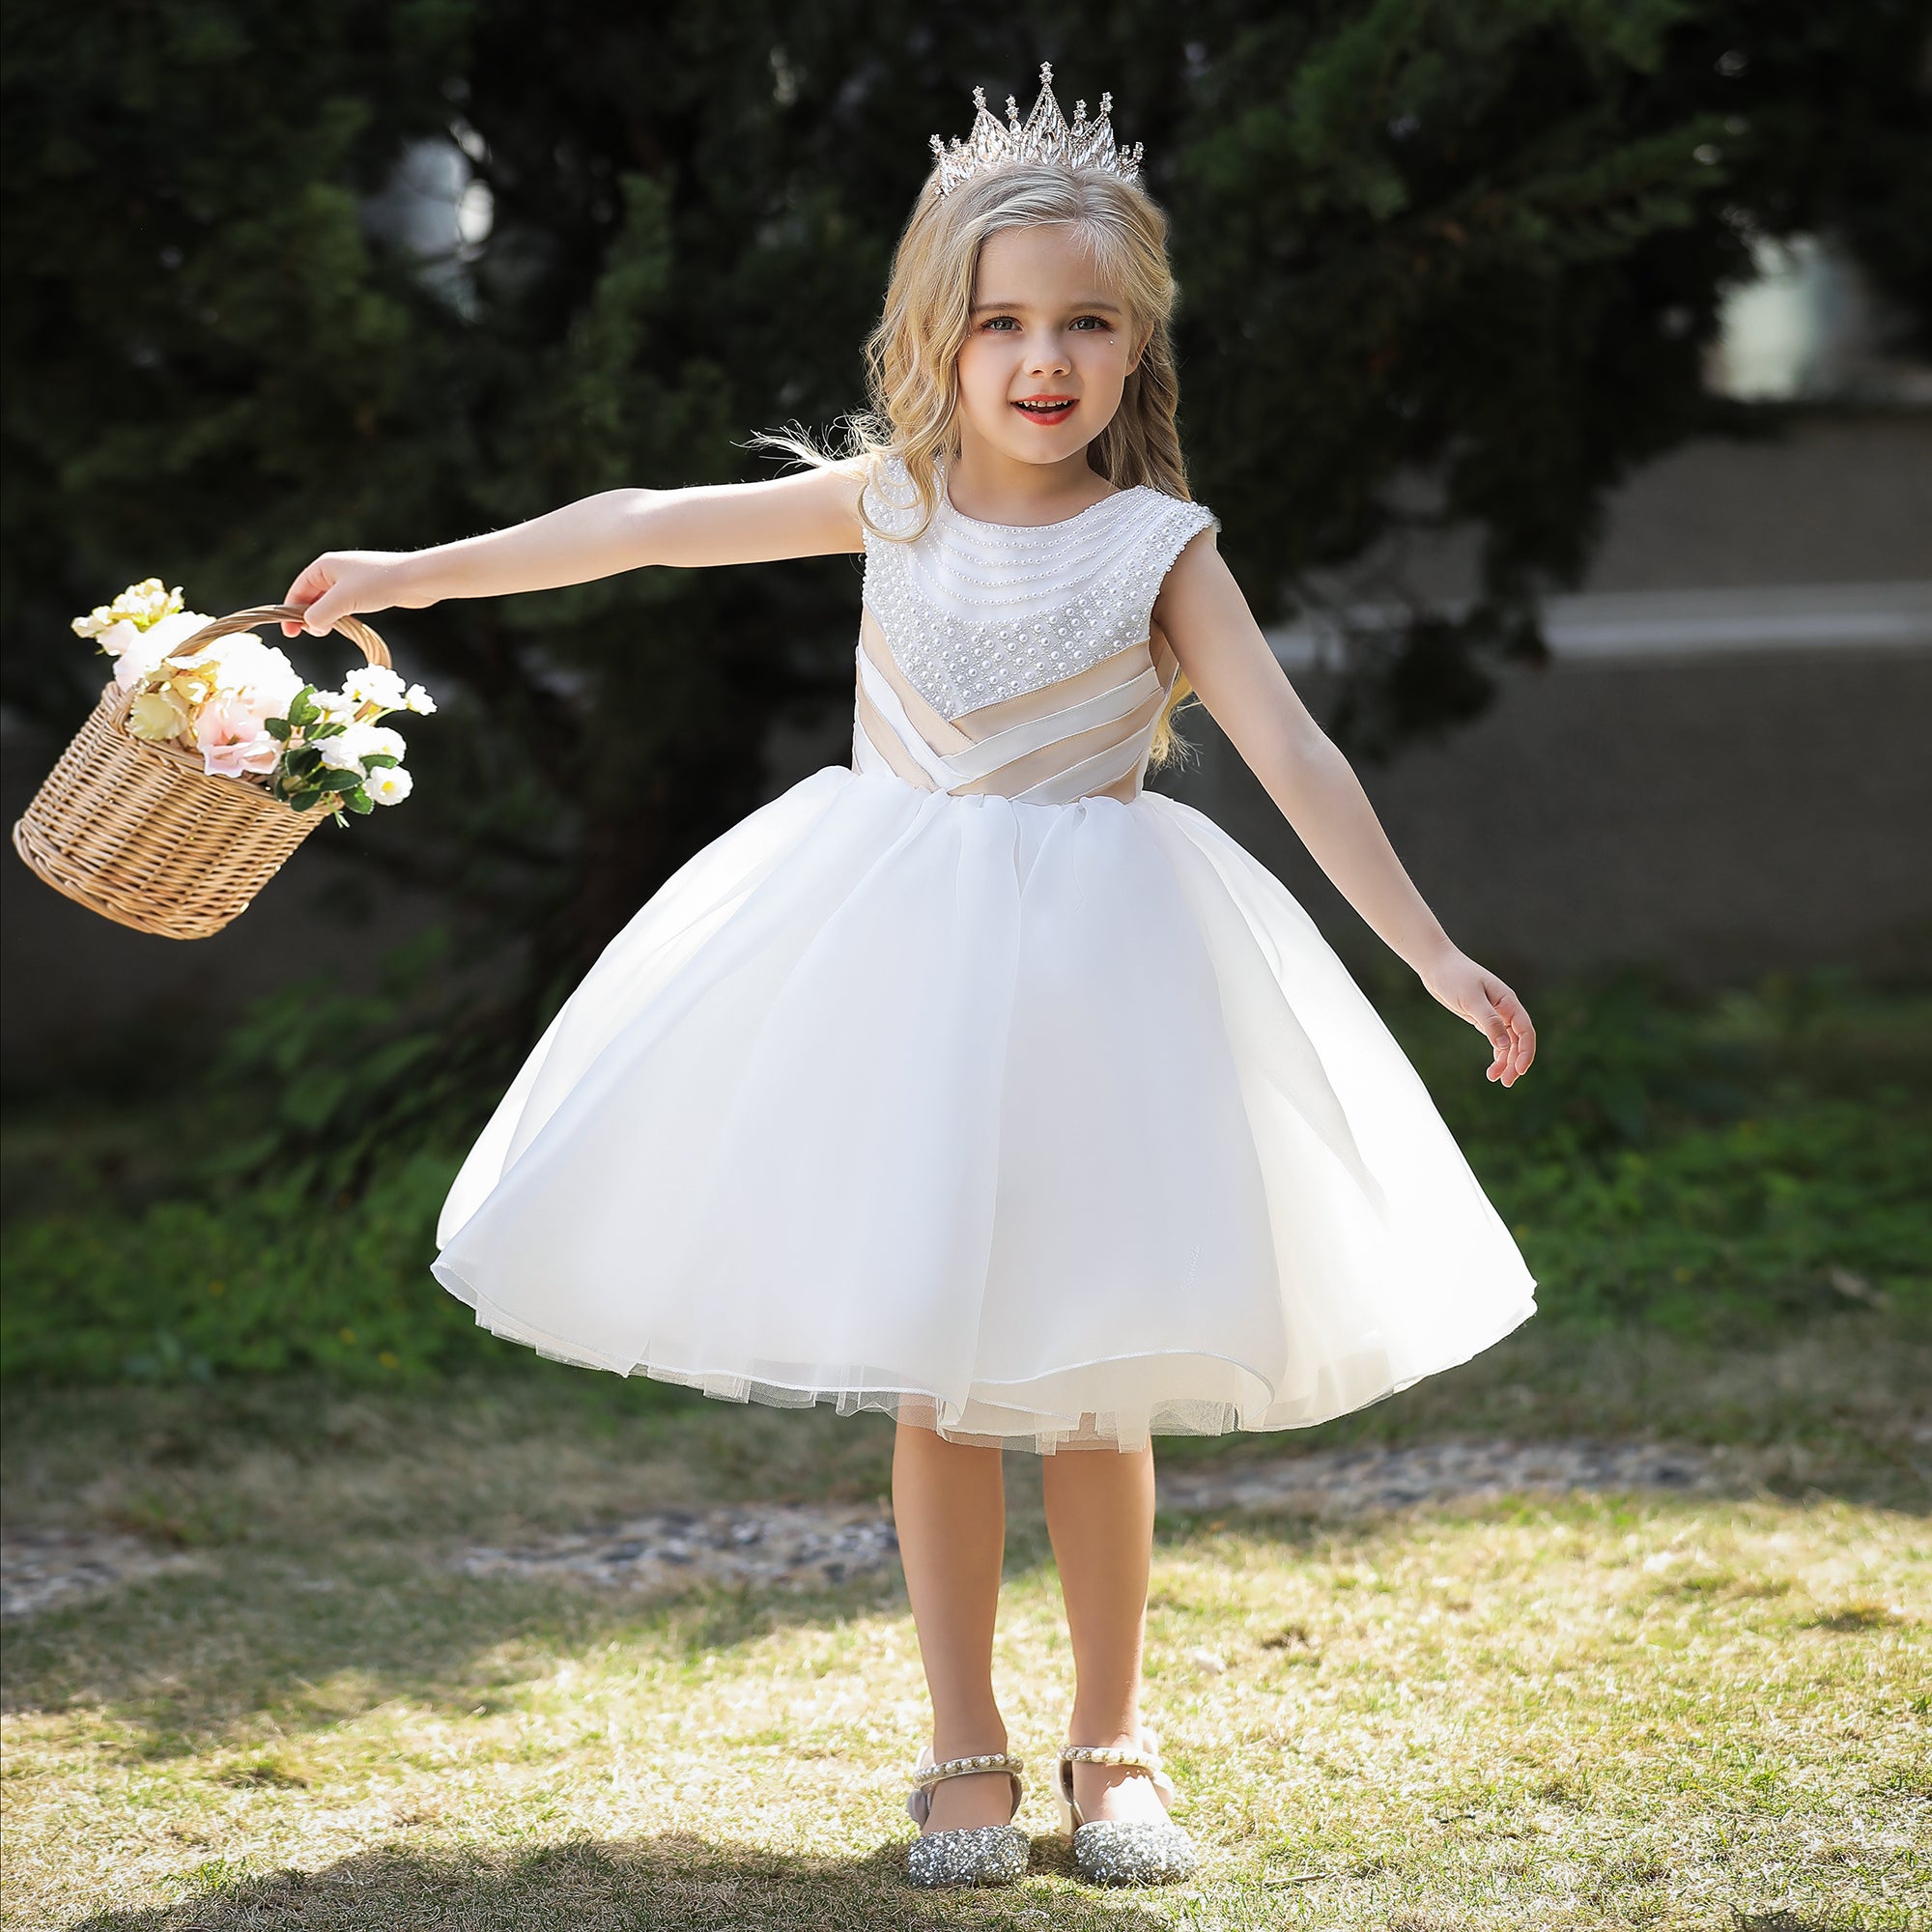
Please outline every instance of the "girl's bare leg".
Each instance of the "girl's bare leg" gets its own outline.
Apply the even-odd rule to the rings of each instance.
[[[1059,1569],[1075,1662],[1076,1691],[1066,1743],[1088,1746],[1134,1746],[1138,1744],[1142,1661],[1154,1508],[1153,1463],[1151,1447],[1130,1453],[1099,1448],[1060,1451],[1042,1458],[1043,1492],[1048,1529]],[[1144,1774],[1078,1761],[1074,1767],[1074,1798],[1085,1819],[1157,1820],[1168,1814]]]
[[[1005,1517],[1001,1451],[949,1442],[927,1428],[901,1421],[896,1430],[892,1494],[896,1533],[933,1709],[932,1752],[937,1761],[1008,1749],[1008,1731],[996,1703],[991,1679],[992,1651],[1004,1549]],[[952,1777],[933,1787],[926,1833],[1009,1823],[1012,1788],[1006,1773]]]

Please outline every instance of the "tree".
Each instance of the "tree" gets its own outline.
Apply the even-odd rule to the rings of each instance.
[[[1187,301],[1189,426],[1211,495],[1240,541],[1264,542],[1286,597],[1315,598],[1317,573],[1353,560],[1400,529],[1469,526],[1481,534],[1481,592],[1465,614],[1416,611],[1405,629],[1353,639],[1338,721],[1343,735],[1370,753],[1478,712],[1490,699],[1497,657],[1540,658],[1539,598],[1581,577],[1609,490],[1634,468],[1699,433],[1758,431],[1766,416],[1704,394],[1699,370],[1726,288],[1750,276],[1753,236],[1835,227],[1920,326],[1932,321],[1932,145],[1923,140],[1928,46],[1922,10],[1882,2],[1826,11],[1767,0],[1710,5],[1682,0],[1524,0],[1475,8],[1420,0],[1262,10],[1237,22],[1192,86],[1175,176]]]

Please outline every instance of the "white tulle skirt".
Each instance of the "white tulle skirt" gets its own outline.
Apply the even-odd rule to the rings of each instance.
[[[1301,1428],[1362,1406],[1484,1350],[1534,1313],[1533,1279],[1405,1056],[1306,914],[1281,883],[1201,812],[1157,794],[1048,806],[924,792],[892,777],[825,766],[691,858],[615,937],[535,1046],[461,1169],[440,1218],[434,1275],[492,1330],[561,1360],[692,1385],[719,1398],[887,1411],[961,1440],[1028,1448],[1143,1447],[1150,1435]]]

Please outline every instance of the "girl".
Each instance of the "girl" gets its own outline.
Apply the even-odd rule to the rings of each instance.
[[[491,1328],[562,1359],[694,1385],[717,1397],[895,1413],[894,1511],[934,1715],[913,1773],[910,1877],[923,1885],[1009,1880],[1026,1868],[1020,1774],[990,1683],[1004,1528],[1001,1448],[1037,1451],[1078,1678],[1057,1791],[1079,1869],[1103,1882],[1166,1882],[1195,1865],[1139,1695],[1154,1493],[1151,1435],[1302,1428],[1369,1403],[1488,1348],[1534,1312],[1533,1282],[1409,1065],[1284,886],[1201,813],[1142,787],[1174,745],[1170,714],[1193,689],[1349,901],[1440,1002],[1487,1034],[1503,1087],[1530,1065],[1535,1036],[1515,994],[1453,945],[1405,873],[1350,767],[1300,705],[1214,547],[1214,518],[1189,499],[1179,440],[1164,221],[1102,117],[1063,121],[1046,69],[1028,123],[980,111],[969,144],[941,151],[901,240],[868,361],[873,408],[838,459],[786,438],[804,471],[744,486],[605,492],[515,527],[412,554],[329,553],[302,571],[288,595],[319,635],[344,614],[569,584],[646,565],[699,566],[864,551],[852,763],[818,769],[683,865],[611,943],[536,1045],[452,1184],[433,1272]]]

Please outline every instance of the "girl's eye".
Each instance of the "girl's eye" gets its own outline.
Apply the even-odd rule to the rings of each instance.
[[[1094,314],[1073,319],[1072,327],[1105,331],[1113,328],[1113,324],[1105,318]],[[1017,320],[1010,316],[996,316],[988,317],[980,326],[983,329],[1009,332],[1019,327]]]

